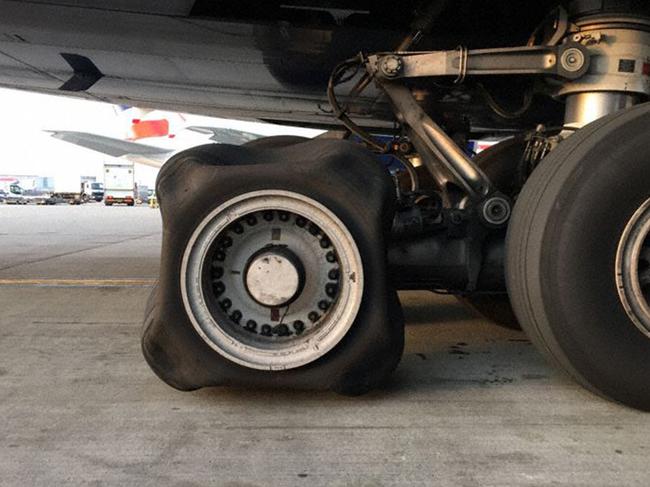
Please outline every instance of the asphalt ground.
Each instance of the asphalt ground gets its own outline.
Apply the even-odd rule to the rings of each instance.
[[[156,378],[141,356],[139,337],[145,301],[159,270],[160,218],[157,210],[88,204],[83,206],[23,207],[0,205],[0,486],[94,485],[345,486],[433,485],[440,486],[590,486],[650,485],[650,416],[593,396],[547,365],[522,333],[502,329],[470,314],[452,298],[423,293],[403,293],[401,297],[408,323],[405,355],[391,382],[382,389],[354,399],[330,393],[284,392],[215,388],[186,393],[175,391]]]

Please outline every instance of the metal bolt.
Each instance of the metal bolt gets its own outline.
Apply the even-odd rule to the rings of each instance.
[[[325,300],[321,300],[320,302],[319,300],[318,306],[322,311],[326,311],[329,308],[330,304],[329,302]]]
[[[320,318],[319,314],[315,311],[313,311],[308,314],[308,318],[311,322],[315,322]]]
[[[253,226],[257,224],[257,218],[254,216],[256,215],[249,215],[246,217],[246,221],[249,226]]]
[[[336,255],[333,251],[329,251],[326,255],[326,260],[331,263],[337,262],[336,261]]]
[[[332,280],[338,280],[340,275],[339,269],[335,268],[333,269],[331,269],[328,273],[328,278]]]
[[[581,50],[577,48],[568,48],[562,55],[560,61],[562,68],[570,72],[575,72],[580,70],[584,65],[585,61],[585,57]]]
[[[249,331],[256,332],[257,327],[257,323],[253,320],[249,320],[246,322],[245,329]]]
[[[338,288],[339,287],[335,284],[330,283],[326,285],[326,293],[330,298],[334,298],[336,295]]]
[[[394,77],[398,75],[401,71],[403,67],[403,63],[400,57],[392,55],[389,55],[382,58],[380,68],[383,74],[388,77]]]
[[[295,320],[293,324],[294,332],[295,330],[296,335],[300,335],[305,329],[305,325],[302,321],[298,320]]]

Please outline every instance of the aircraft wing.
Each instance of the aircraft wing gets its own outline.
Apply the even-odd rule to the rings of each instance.
[[[263,135],[233,129],[225,128],[201,126],[189,126],[185,129],[210,136],[209,139],[215,142],[236,145],[241,145],[259,138]]]
[[[113,157],[124,158],[140,164],[148,165],[154,167],[161,167],[164,162],[173,154],[173,151],[166,149],[94,134],[84,132],[70,131],[49,131],[54,138],[88,149]]]

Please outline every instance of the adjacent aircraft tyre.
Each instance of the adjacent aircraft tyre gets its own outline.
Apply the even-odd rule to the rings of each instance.
[[[514,198],[519,190],[516,183],[517,168],[526,147],[527,141],[522,137],[513,137],[497,144],[479,153],[474,159],[475,163],[483,170],[500,192]],[[459,297],[460,301],[480,315],[498,325],[519,331],[521,327],[512,308],[508,294],[504,292],[503,294],[478,294]]]
[[[228,384],[256,387],[280,387],[304,389],[331,389],[344,394],[360,394],[382,383],[396,366],[403,350],[403,318],[395,290],[389,285],[385,250],[396,205],[392,181],[376,158],[362,147],[346,141],[313,140],[275,146],[234,146],[218,144],[197,147],[176,155],[161,169],[156,188],[163,220],[163,242],[160,280],[149,301],[142,339],[143,352],[152,369],[167,383],[181,390]]]
[[[650,104],[645,104],[610,116],[587,126],[565,141],[540,164],[526,184],[516,204],[507,239],[507,273],[508,287],[514,308],[522,326],[538,347],[587,388],[609,398],[639,409],[650,410],[650,140]]]

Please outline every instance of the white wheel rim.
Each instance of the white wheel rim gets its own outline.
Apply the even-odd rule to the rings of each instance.
[[[363,267],[358,249],[350,232],[336,215],[317,201],[297,193],[278,190],[265,190],[244,194],[232,199],[210,212],[192,234],[184,253],[181,271],[181,291],[185,309],[195,330],[210,347],[228,359],[249,368],[264,370],[279,370],[295,368],[316,360],[334,348],[346,334],[352,325],[360,307],[363,291]],[[226,229],[246,216],[266,211],[285,212],[302,217],[315,224],[322,232],[317,238],[327,237],[335,253],[340,274],[337,280],[337,294],[335,299],[313,326],[309,327],[303,335],[275,340],[255,337],[249,339],[236,328],[228,317],[225,310],[223,314],[210,306],[211,297],[205,288],[205,276],[208,254],[218,238],[222,238]],[[284,231],[287,236],[314,268],[313,260],[309,255],[309,239],[303,236]],[[306,276],[307,287],[315,288],[324,285],[321,272],[310,272]],[[318,284],[311,283],[309,274],[320,276]],[[246,301],[247,310],[260,312]],[[242,292],[235,296],[242,302],[246,302]],[[240,286],[233,280],[233,288]],[[224,273],[235,272],[228,268]],[[301,239],[308,243],[301,245]]]

